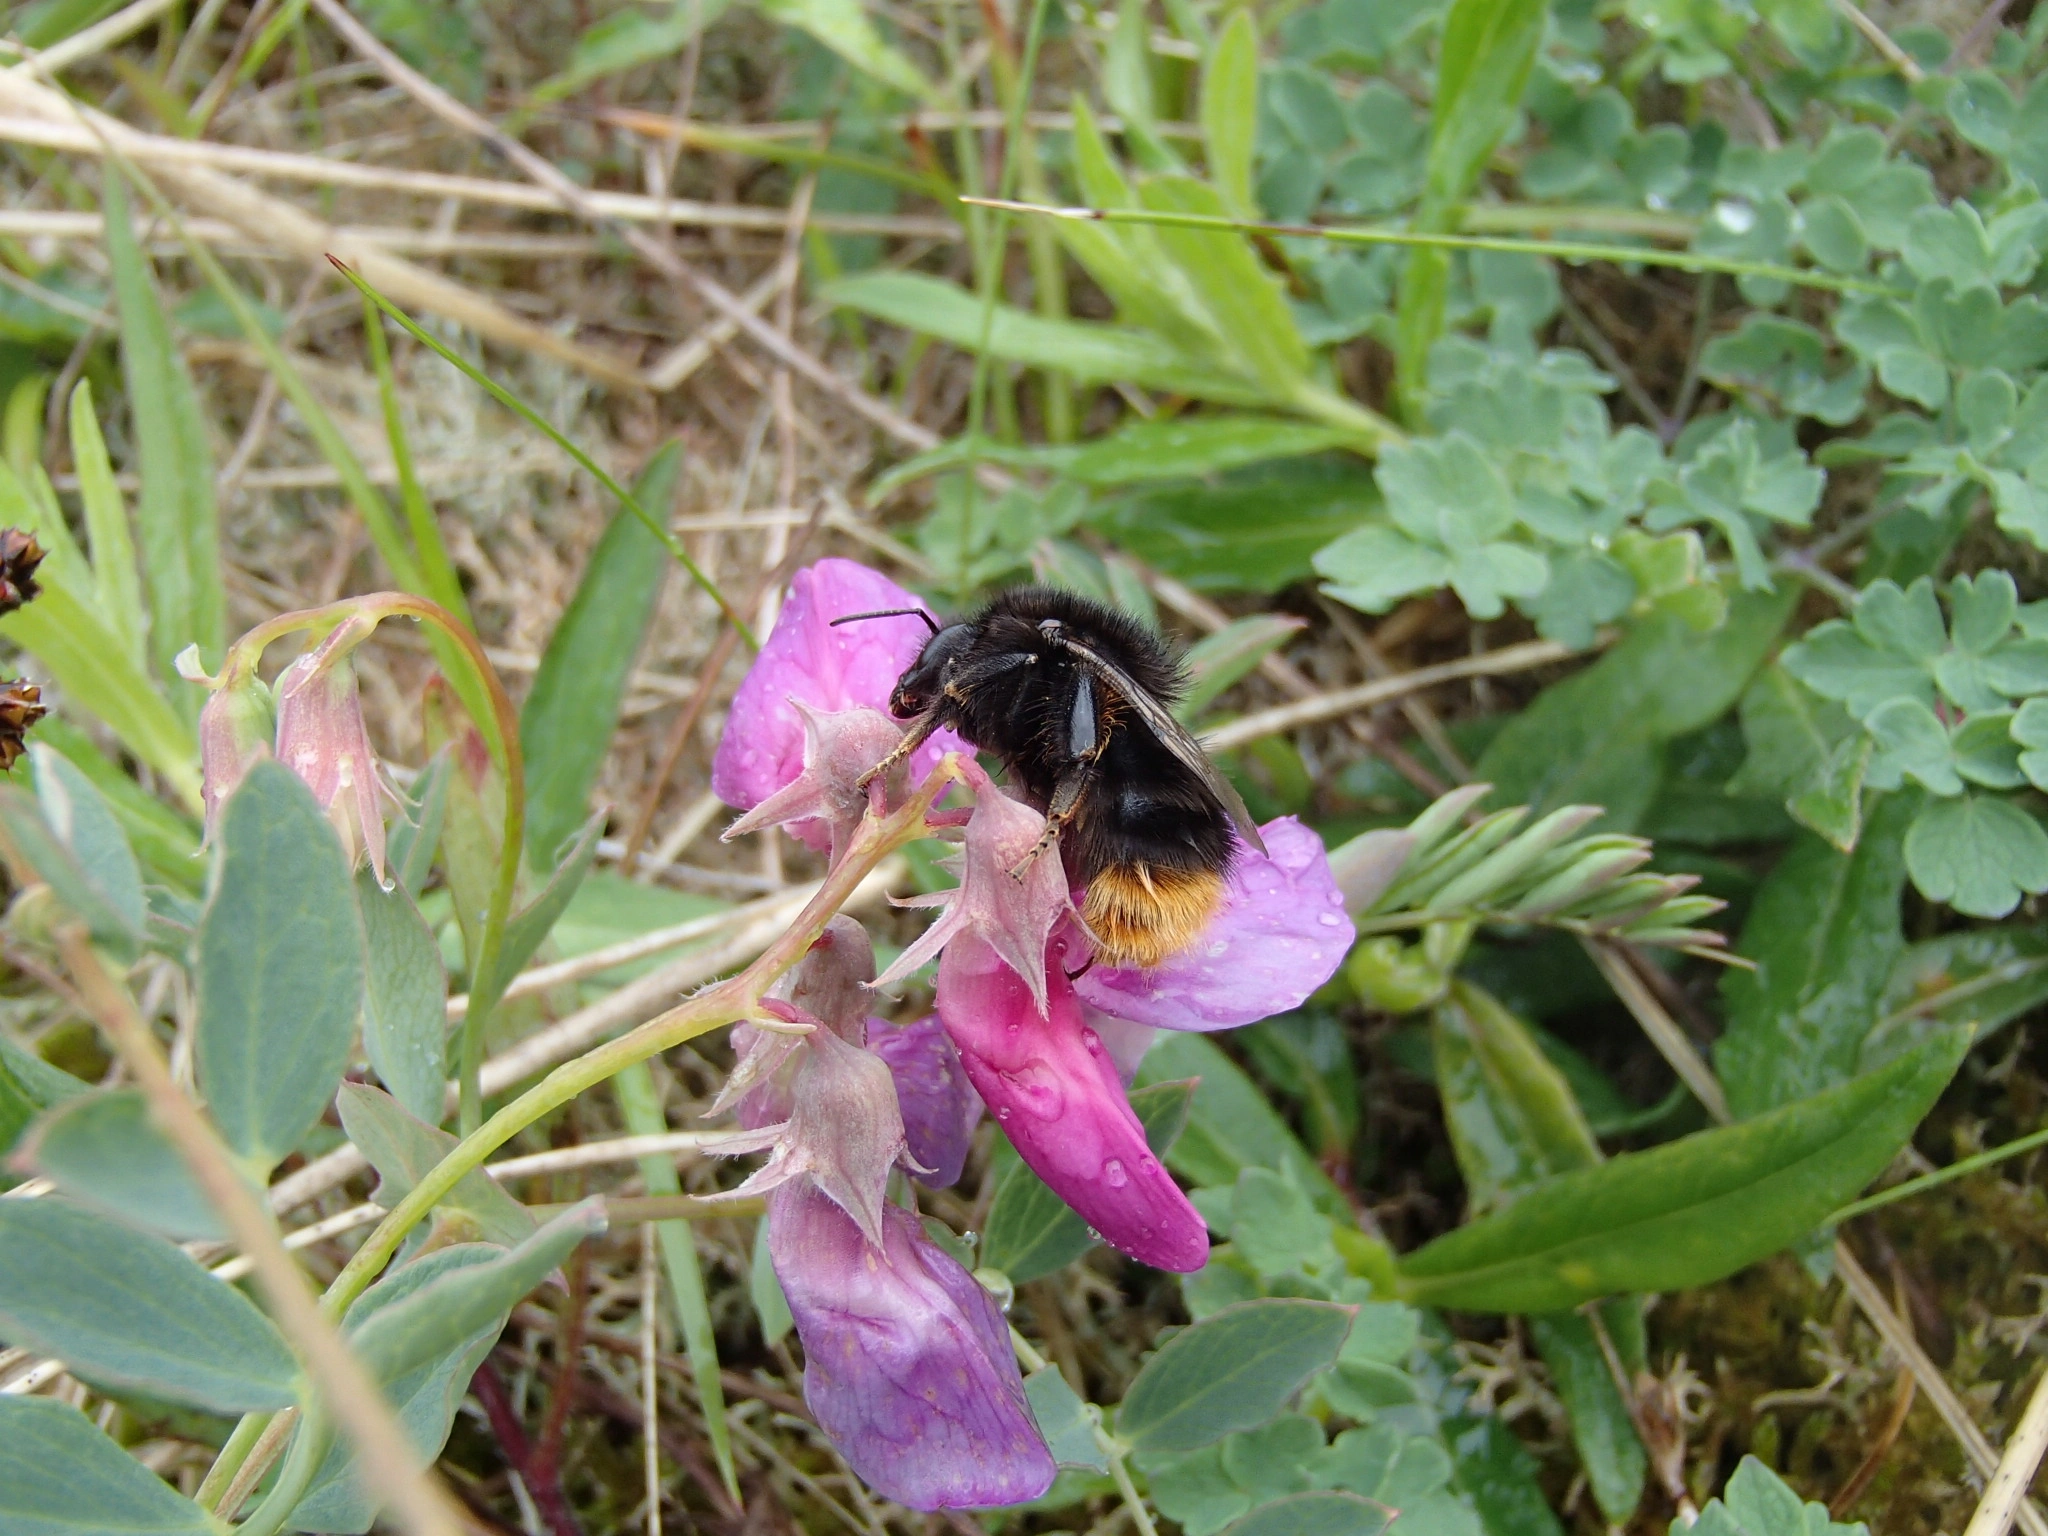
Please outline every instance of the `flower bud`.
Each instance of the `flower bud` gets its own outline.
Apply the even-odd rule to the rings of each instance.
[[[0,614],[13,612],[35,598],[40,590],[34,573],[46,555],[32,534],[12,527],[0,530]]]
[[[27,730],[44,716],[46,708],[40,701],[40,688],[24,679],[0,681],[0,772],[10,769],[26,749],[25,737]]]
[[[222,678],[201,709],[199,727],[205,836],[211,840],[221,807],[256,761],[271,757],[276,720],[269,691],[252,673],[235,678],[224,668]]]
[[[305,782],[336,828],[352,863],[365,852],[380,882],[384,879],[385,831],[379,799],[382,788],[364,722],[356,677],[348,653],[368,634],[371,624],[351,620],[342,624],[317,650],[293,662],[278,679],[276,756]]]

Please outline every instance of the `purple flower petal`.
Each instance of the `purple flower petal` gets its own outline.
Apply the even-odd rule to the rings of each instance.
[[[1153,970],[1094,966],[1076,983],[1083,999],[1095,1008],[1141,1024],[1202,1032],[1245,1025],[1297,1008],[1336,972],[1356,936],[1320,838],[1294,818],[1285,816],[1260,829],[1269,852],[1264,856],[1240,845],[1220,911],[1189,949]]]
[[[736,693],[713,763],[712,788],[728,804],[748,811],[796,779],[803,768],[804,730],[793,699],[828,713],[863,707],[884,711],[895,682],[930,637],[930,628],[916,615],[867,620],[834,629],[830,620],[850,614],[919,605],[919,600],[881,574],[855,562],[832,557],[796,572],[773,630]],[[939,732],[912,757],[913,772],[920,780],[947,750],[968,750],[951,732]]]
[[[918,1176],[920,1182],[934,1188],[947,1188],[959,1180],[984,1105],[967,1077],[958,1053],[935,1014],[902,1027],[871,1019],[867,1046],[887,1063],[893,1073],[911,1159],[932,1172]]]
[[[768,1195],[768,1247],[805,1351],[805,1400],[850,1467],[880,1495],[917,1510],[1001,1506],[1036,1498],[1051,1485],[1057,1469],[1029,1409],[1004,1320],[991,1298],[960,1265],[929,1241],[914,1214],[892,1205],[884,1208],[883,1247],[871,1247],[840,1207],[799,1179]]]
[[[1055,940],[1048,959],[1048,1009],[1042,1016],[1028,986],[988,943],[965,932],[948,944],[940,963],[937,991],[939,1013],[971,1080],[1026,1164],[1107,1241],[1142,1262],[1167,1270],[1192,1273],[1207,1261],[1208,1241],[1205,1223],[1150,1150],[1103,1041],[1083,1023],[1078,999],[1064,969],[1065,945]]]

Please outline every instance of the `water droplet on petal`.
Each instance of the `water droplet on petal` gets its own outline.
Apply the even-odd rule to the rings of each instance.
[[[1102,1171],[1105,1182],[1112,1188],[1123,1188],[1128,1182],[1128,1175],[1121,1160],[1111,1158],[1104,1163]]]
[[[1000,1106],[997,1111],[997,1116],[999,1120],[1007,1121],[1011,1118],[1012,1112],[1009,1106]]]
[[[1158,1174],[1159,1164],[1153,1157],[1147,1156],[1140,1159],[1138,1166],[1141,1174],[1148,1177]]]

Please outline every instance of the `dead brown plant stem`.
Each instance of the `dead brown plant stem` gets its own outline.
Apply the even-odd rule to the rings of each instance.
[[[1917,1394],[1915,1381],[1911,1371],[1902,1366],[1886,1416],[1880,1424],[1869,1451],[1828,1504],[1830,1517],[1839,1520],[1850,1511],[1868,1488],[1900,1433]]]
[[[448,1494],[416,1463],[406,1437],[373,1379],[319,1308],[302,1272],[283,1248],[271,1218],[193,1102],[177,1086],[149,1029],[123,987],[107,972],[83,927],[71,924],[57,933],[58,950],[89,1012],[149,1102],[154,1121],[176,1147],[243,1253],[253,1260],[255,1276],[277,1320],[339,1423],[354,1441],[368,1483],[387,1498],[396,1523],[417,1536],[458,1536],[462,1517]]]
[[[310,0],[312,7],[355,49],[388,79],[444,121],[480,138],[528,177],[560,198],[564,206],[586,219],[605,224],[650,265],[728,319],[771,356],[838,399],[900,443],[920,452],[938,445],[938,435],[906,417],[845,378],[755,314],[739,295],[692,267],[642,229],[606,219],[592,205],[587,194],[556,167],[404,63],[346,10],[340,0]]]

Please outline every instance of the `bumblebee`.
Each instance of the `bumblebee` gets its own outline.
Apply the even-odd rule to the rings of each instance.
[[[1239,795],[1170,710],[1187,686],[1182,664],[1163,639],[1127,615],[1073,592],[1041,587],[1006,590],[968,619],[944,626],[917,608],[934,633],[893,688],[889,711],[909,727],[903,743],[878,773],[902,759],[935,730],[946,727],[1000,760],[1024,799],[1047,817],[1045,838],[1017,871],[1057,843],[1069,880],[1085,889],[1082,913],[1101,962],[1150,968],[1189,946],[1217,910],[1239,841],[1265,851]]]

